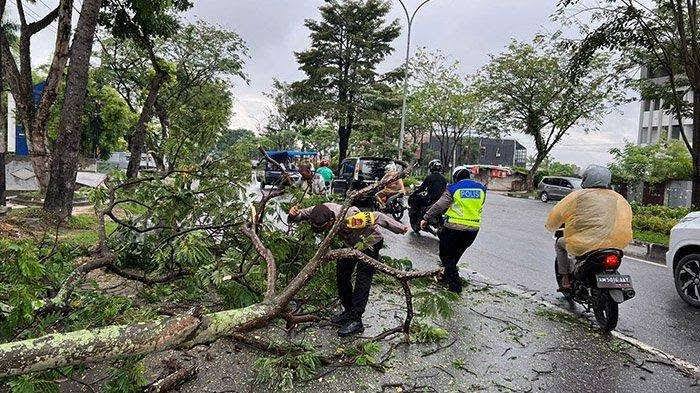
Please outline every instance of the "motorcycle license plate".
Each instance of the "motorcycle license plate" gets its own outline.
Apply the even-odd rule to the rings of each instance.
[[[599,274],[596,276],[597,280],[597,288],[616,289],[621,289],[632,288],[631,276],[627,275],[607,274]]]

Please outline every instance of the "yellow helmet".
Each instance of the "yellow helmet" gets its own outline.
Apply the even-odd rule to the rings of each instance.
[[[371,212],[360,212],[352,216],[346,218],[346,226],[351,229],[359,229],[375,225],[377,219],[375,214]]]

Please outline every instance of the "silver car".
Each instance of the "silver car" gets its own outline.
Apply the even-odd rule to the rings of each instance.
[[[542,202],[547,202],[550,200],[557,200],[562,199],[576,189],[581,189],[582,179],[571,177],[547,176],[542,179],[538,186],[539,197]]]

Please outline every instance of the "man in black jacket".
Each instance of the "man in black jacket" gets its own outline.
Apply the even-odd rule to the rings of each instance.
[[[447,186],[447,181],[442,172],[443,168],[441,162],[437,159],[429,162],[428,166],[429,174],[418,188],[413,192],[409,198],[409,206],[413,206],[420,207],[421,210],[426,209],[436,202],[441,197]]]

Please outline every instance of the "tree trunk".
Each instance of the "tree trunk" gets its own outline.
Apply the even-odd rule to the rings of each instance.
[[[140,166],[141,156],[144,151],[144,147],[146,139],[146,124],[151,120],[154,111],[154,107],[160,87],[167,77],[166,73],[162,71],[157,71],[150,84],[148,95],[142,109],[139,119],[129,140],[130,158],[127,170],[127,178],[137,178]]]
[[[5,165],[7,146],[7,103],[4,92],[4,77],[2,60],[0,60],[0,206],[6,206],[6,165]],[[0,14],[0,24],[3,21],[2,14]],[[3,55],[0,51],[0,57]]]
[[[77,169],[82,127],[82,117],[87,90],[87,84],[89,65],[98,15],[102,0],[84,0],[70,51],[71,57],[67,78],[65,96],[61,112],[61,117],[59,122],[58,135],[53,151],[50,176],[44,204],[45,211],[63,216],[71,214]]]
[[[538,154],[532,166],[528,172],[526,180],[526,191],[533,191],[535,187],[534,181],[534,177],[539,169],[541,164],[546,157],[548,153],[543,154],[538,152]]]
[[[345,125],[340,125],[338,130],[339,142],[339,149],[338,168],[340,168],[344,159],[347,157],[347,150],[348,152],[350,133]]]
[[[207,343],[228,334],[253,329],[262,321],[268,322],[273,316],[275,311],[268,304],[257,304],[245,308],[218,312],[201,316],[189,313],[151,322],[128,325],[116,325],[93,329],[47,335],[39,338],[0,344],[0,377],[37,372],[59,367],[103,361],[124,356],[139,355],[181,346],[185,347]]]
[[[694,89],[693,96],[693,126],[692,145],[693,149],[692,153],[693,165],[693,172],[691,196],[691,206],[695,209],[700,209],[700,89]]]

